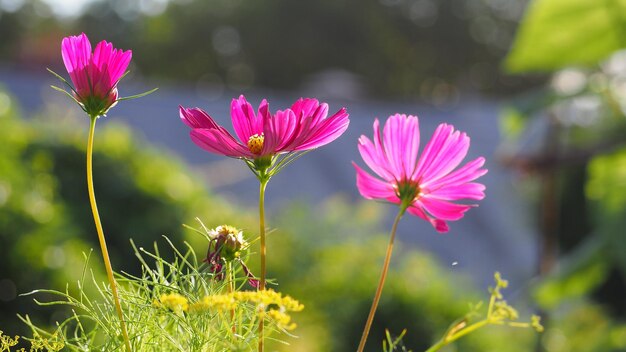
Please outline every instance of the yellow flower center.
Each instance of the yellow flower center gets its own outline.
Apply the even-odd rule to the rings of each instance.
[[[250,151],[254,154],[260,154],[263,148],[264,139],[264,135],[262,134],[255,134],[251,136],[250,135],[249,141],[248,139],[247,145]]]
[[[215,246],[215,250],[219,252],[222,257],[228,261],[231,261],[240,256],[240,251],[247,249],[248,243],[244,238],[241,231],[232,226],[226,225],[222,225],[208,232],[208,234],[211,239],[216,241]]]
[[[226,236],[230,235],[237,236],[240,232],[238,229],[232,226],[228,225],[221,225],[216,228],[215,231],[218,235]]]

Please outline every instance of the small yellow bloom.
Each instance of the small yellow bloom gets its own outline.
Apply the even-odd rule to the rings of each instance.
[[[542,324],[541,323],[541,317],[536,315],[532,315],[531,318],[531,327],[533,327],[536,331],[540,333],[544,331],[544,328]]]
[[[270,309],[270,310],[266,312],[267,317],[273,320],[278,327],[287,330],[294,330],[297,326],[296,324],[291,322],[291,318],[289,315],[282,311],[274,309]]]
[[[258,306],[257,314],[258,318],[263,319],[267,318],[271,320],[280,328],[287,330],[295,330],[296,324],[291,322],[291,318],[287,312],[297,312],[303,310],[304,306],[296,300],[288,296],[285,296],[270,289],[259,291],[238,291],[225,294],[211,295],[205,297],[201,300],[189,306],[189,312],[199,313],[208,311],[227,312],[237,308],[241,304],[249,303]]]
[[[155,306],[164,308],[169,309],[174,312],[179,314],[187,311],[189,307],[188,300],[183,296],[179,294],[175,293],[168,294],[162,294],[157,302],[156,299],[153,303]]]
[[[201,300],[191,305],[189,311],[192,312],[202,312],[206,311],[211,310],[222,312],[229,311],[237,307],[238,303],[229,293],[224,295],[212,295],[206,296]]]
[[[19,340],[19,336],[15,336],[14,338],[9,337],[11,336],[4,335],[2,330],[0,330],[0,351],[10,351],[10,348],[18,344]]]

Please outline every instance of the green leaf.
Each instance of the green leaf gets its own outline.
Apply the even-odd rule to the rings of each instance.
[[[138,94],[126,97],[122,97],[117,99],[117,101],[131,100],[146,96],[153,93],[159,89],[157,88],[155,88],[148,91]]]
[[[581,66],[591,66],[606,58],[611,53],[626,46],[626,0],[534,0],[529,6],[511,50],[505,62],[505,66],[508,71],[515,73],[533,71],[551,71],[574,65]]]

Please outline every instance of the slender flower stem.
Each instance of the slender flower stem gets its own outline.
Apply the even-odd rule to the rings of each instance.
[[[265,211],[264,206],[265,190],[268,180],[263,178],[260,182],[259,203],[259,221],[260,245],[261,267],[261,273],[259,287],[260,290],[266,290],[266,247],[265,224]],[[259,322],[258,333],[259,339],[258,352],[263,352],[264,348],[264,337],[263,333],[264,327],[264,318],[262,314]]]
[[[228,293],[233,293],[235,290],[235,277],[233,268],[232,261],[229,261],[227,266],[228,274]],[[231,323],[232,325],[232,331],[234,335],[236,331],[235,312],[235,308],[232,308],[230,312]]]
[[[394,221],[392,228],[388,245],[381,275],[377,289],[374,298],[366,323],[358,348],[358,352],[362,352],[364,350],[366,342],[382,292],[390,263],[397,226],[406,208],[402,206]]]
[[[117,290],[117,286],[113,276],[113,272],[109,256],[105,238],[96,202],[93,184],[92,158],[94,134],[97,117],[91,117],[90,129],[89,132],[87,150],[87,178],[89,198],[100,245],[109,282],[112,292],[116,309],[120,322],[122,332],[127,352],[132,351],[128,335],[124,321],[123,314]]]
[[[489,324],[491,320],[487,319],[484,319],[456,332],[457,333],[445,337],[440,340],[434,345],[429,348],[426,352],[434,352],[438,351],[445,346],[476,330]]]

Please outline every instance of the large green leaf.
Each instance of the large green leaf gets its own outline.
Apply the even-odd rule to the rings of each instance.
[[[519,29],[511,51],[506,59],[505,66],[509,72],[550,71],[573,65],[587,66],[596,64],[613,52],[626,46],[626,0],[534,0],[530,4],[524,19]]]

